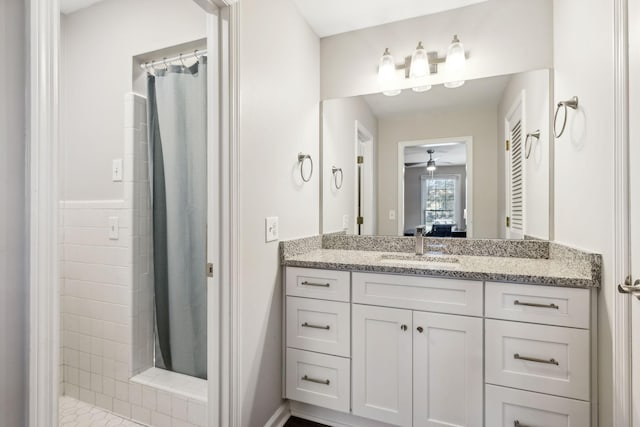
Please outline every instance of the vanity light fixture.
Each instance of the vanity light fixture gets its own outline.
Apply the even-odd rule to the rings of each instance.
[[[393,57],[388,48],[386,48],[380,61],[378,69],[378,81],[383,88],[389,88],[395,83],[397,79],[396,66]],[[400,94],[401,90],[399,89],[384,89],[383,94],[387,96],[394,96]]]
[[[448,88],[462,87],[466,62],[466,55],[464,48],[457,35],[454,35],[452,42],[448,48],[446,58],[438,56],[437,52],[433,51],[427,52],[420,40],[411,56],[407,56],[404,63],[396,65],[395,61],[388,48],[386,48],[379,63],[378,72],[378,81],[385,96],[395,96],[402,92],[398,87],[401,83],[398,71],[403,70],[405,79],[410,79],[413,83],[412,90],[416,92],[424,92],[432,88],[428,81],[429,75],[438,73],[438,64],[446,63],[445,70],[447,81],[443,84]]]
[[[461,78],[463,77],[466,65],[466,60],[464,48],[457,35],[455,34],[447,52],[446,63],[446,72],[452,79],[443,85],[448,88],[456,88],[461,86],[466,82]]]

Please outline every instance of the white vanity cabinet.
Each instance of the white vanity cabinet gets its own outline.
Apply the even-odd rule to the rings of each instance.
[[[352,313],[352,407],[353,414],[396,425],[421,427],[454,426],[481,427],[483,418],[483,322],[481,317],[425,312],[416,309],[482,315],[482,282],[366,273],[352,273],[353,296]],[[383,306],[363,305],[369,303]]]
[[[596,316],[592,311],[591,290],[502,283],[486,283],[485,338],[486,426],[521,426],[570,427],[591,425],[591,403],[594,387],[592,380],[596,377],[593,373],[591,358],[595,328],[590,327]]]
[[[314,405],[312,417],[339,425],[367,426],[450,427],[510,427],[514,426],[587,427],[591,424],[594,371],[592,367],[594,297],[590,289],[583,289],[489,282],[408,275],[334,271],[287,267],[285,290],[285,398]],[[322,408],[340,411],[339,415],[317,413]]]

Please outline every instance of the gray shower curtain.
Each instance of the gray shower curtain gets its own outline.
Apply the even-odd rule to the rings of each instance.
[[[156,327],[156,366],[203,379],[207,377],[206,246],[207,194],[206,189],[207,167],[206,134],[206,57],[190,67],[172,66],[148,76],[150,180],[152,184],[153,214],[153,244]]]

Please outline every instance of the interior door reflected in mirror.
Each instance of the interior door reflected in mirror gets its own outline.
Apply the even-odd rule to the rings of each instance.
[[[550,148],[551,70],[544,69],[466,81],[464,86],[452,90],[439,85],[427,92],[403,91],[400,95],[392,97],[376,94],[326,100],[322,106],[322,167],[329,170],[334,166],[342,169],[344,181],[338,189],[330,172],[322,185],[322,233],[345,232],[349,234],[414,235],[417,226],[424,226],[429,236],[461,238],[527,238],[548,239],[550,230]]]

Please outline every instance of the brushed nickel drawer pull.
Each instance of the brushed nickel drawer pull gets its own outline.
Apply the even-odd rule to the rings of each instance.
[[[544,359],[537,358],[531,357],[521,356],[517,353],[513,356],[515,360],[516,359],[526,361],[537,362],[535,363],[552,364],[558,366],[559,362],[552,358],[548,360]]]
[[[519,422],[519,420],[515,420],[514,423],[514,427],[530,427],[526,425]]]
[[[318,329],[328,330],[330,329],[330,325],[325,325],[327,326],[309,324],[309,323],[306,322],[301,325],[303,327]]]
[[[321,380],[309,377],[306,375],[305,374],[302,378],[302,380],[319,384],[328,385],[330,384],[330,380],[326,379],[327,380]]]
[[[515,300],[513,304],[516,305],[546,308],[559,309],[559,306],[553,303],[549,304],[530,303],[528,302],[520,302],[519,300]]]
[[[304,281],[300,283],[302,284],[301,285],[307,286],[324,287],[330,287],[330,284],[328,283],[316,283]]]

